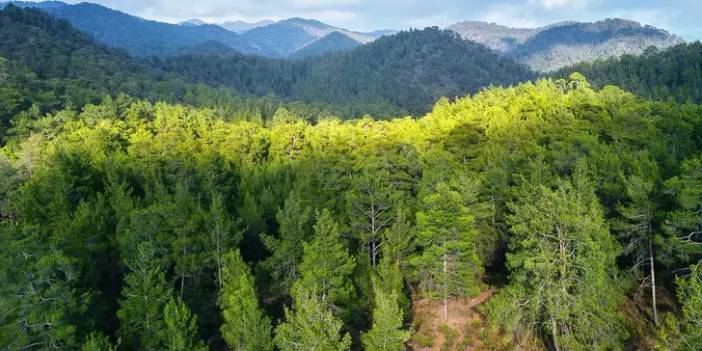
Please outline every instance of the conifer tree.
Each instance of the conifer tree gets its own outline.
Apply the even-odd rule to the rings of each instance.
[[[448,183],[442,182],[436,185],[432,191],[427,193],[422,199],[422,210],[417,213],[417,243],[422,247],[422,251],[412,258],[412,263],[418,276],[420,287],[424,293],[442,299],[444,304],[444,318],[448,318],[448,299],[456,296],[460,297],[476,293],[479,283],[478,279],[482,270],[476,251],[475,240],[477,233],[474,224],[475,220],[470,210],[464,203],[464,196]]]
[[[186,304],[179,297],[172,298],[165,306],[163,311],[165,328],[160,330],[160,338],[163,346],[163,350],[172,351],[206,351],[207,349],[197,335],[197,318],[190,311]]]
[[[94,333],[89,334],[82,346],[80,351],[113,351],[114,349],[109,340],[104,334],[98,333],[92,332]]]
[[[401,351],[406,350],[405,344],[409,339],[411,335],[409,331],[403,329],[403,313],[398,303],[397,293],[394,291],[386,292],[384,287],[380,286],[376,283],[374,287],[375,293],[375,304],[373,312],[372,327],[369,331],[361,336],[365,351]]]
[[[288,294],[294,281],[299,277],[299,267],[303,259],[304,243],[312,233],[312,210],[302,204],[302,198],[298,191],[293,191],[286,200],[283,208],[278,211],[276,218],[279,225],[278,236],[270,235],[261,235],[264,244],[271,254],[262,264],[272,277],[279,288],[284,294]]]
[[[123,298],[120,302],[120,308],[117,313],[120,323],[119,334],[124,345],[130,348],[146,350],[159,350],[162,346],[161,333],[166,327],[164,320],[164,307],[172,298],[172,291],[167,282],[164,273],[154,261],[153,248],[147,243],[139,244],[137,259],[128,263],[129,273],[125,278],[125,285],[122,292]]]
[[[618,246],[609,232],[597,200],[587,184],[579,184],[577,188],[566,181],[560,181],[556,190],[537,185],[522,193],[523,197],[510,206],[514,214],[510,217],[511,231],[510,252],[508,256],[508,267],[511,271],[509,285],[490,301],[491,323],[517,335],[528,333],[544,336],[555,350],[601,350],[618,348],[625,334],[617,310],[624,296],[621,285],[616,278],[616,258],[619,252]]]
[[[220,291],[218,303],[222,311],[224,321],[220,329],[223,337],[232,351],[272,351],[271,320],[265,316],[258,303],[253,278],[249,268],[242,259],[238,251],[231,251],[225,255],[223,269],[223,285]]]
[[[348,351],[351,347],[351,339],[348,333],[341,334],[343,322],[335,317],[317,293],[299,288],[294,292],[294,310],[285,309],[286,320],[276,328],[274,341],[279,351]]]
[[[633,176],[626,180],[626,192],[629,202],[618,207],[622,220],[615,223],[615,227],[620,233],[620,239],[624,244],[624,253],[632,257],[635,274],[642,282],[650,287],[651,304],[653,321],[657,327],[659,323],[657,308],[655,254],[655,234],[654,229],[655,203],[652,198],[654,186],[652,181],[637,176]]]
[[[342,242],[338,225],[333,220],[329,211],[325,209],[317,215],[317,221],[314,227],[314,237],[311,242],[304,245],[304,256],[300,268],[300,277],[294,286],[299,289],[310,289],[314,287],[322,303],[330,305],[348,304],[355,295],[355,290],[351,278],[355,265],[355,261],[348,253]]]

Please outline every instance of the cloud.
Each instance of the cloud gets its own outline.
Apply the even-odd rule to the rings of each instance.
[[[94,2],[132,14],[146,18],[170,22],[177,22],[193,18],[202,18],[214,22],[240,19],[248,21],[266,19],[280,19],[292,17],[315,18],[335,25],[357,30],[422,28],[429,25],[445,26],[462,20],[484,20],[517,27],[532,27],[568,20],[589,21],[615,17],[627,18],[645,22],[682,35],[688,39],[702,39],[702,30],[698,18],[702,10],[702,0],[489,0],[304,0],[83,0],[63,0],[74,3],[85,1]]]
[[[535,3],[544,8],[545,9],[549,10],[561,8],[584,8],[589,4],[589,0],[530,0],[530,3]]]

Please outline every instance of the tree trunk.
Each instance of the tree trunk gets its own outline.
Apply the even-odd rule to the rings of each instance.
[[[552,320],[552,324],[553,332],[552,330],[553,335],[552,336],[552,340],[554,348],[555,351],[560,351],[560,348],[557,339],[557,326],[555,320]]]
[[[657,310],[656,288],[655,273],[655,267],[653,249],[653,245],[652,240],[649,240],[649,260],[650,264],[651,286],[652,307],[654,324],[657,328],[659,325]]]
[[[444,319],[448,320],[448,288],[447,267],[447,258],[445,253],[444,252],[443,260],[443,264],[444,286]]]

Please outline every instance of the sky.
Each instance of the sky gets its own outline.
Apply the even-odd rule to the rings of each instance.
[[[343,28],[366,31],[385,29],[423,28],[427,26],[444,27],[459,21],[470,20],[486,21],[514,27],[535,27],[563,21],[592,21],[607,18],[626,18],[665,29],[688,40],[702,40],[702,24],[699,19],[702,14],[702,0],[397,0],[82,0],[97,3],[145,18],[173,23],[195,18],[199,18],[211,23],[233,20],[255,21],[265,19],[277,20],[292,17],[312,18]],[[70,0],[65,2],[75,3],[81,0]]]

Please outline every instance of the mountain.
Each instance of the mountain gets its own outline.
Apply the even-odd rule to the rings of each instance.
[[[364,44],[374,40],[378,37],[367,33],[355,32],[339,28],[314,20],[295,18],[284,20],[265,26],[252,29],[242,34],[242,36],[255,46],[259,50],[268,54],[267,56],[283,58],[287,57],[318,40],[323,38],[333,32],[341,33],[360,44]]]
[[[538,71],[547,72],[580,62],[619,56],[625,54],[642,54],[646,48],[652,46],[663,48],[682,43],[682,39],[664,30],[649,26],[644,26],[637,22],[619,19],[608,19],[591,23],[565,22],[539,28],[511,28],[491,23],[477,22],[460,22],[446,28],[459,34],[462,38],[483,44],[501,53],[512,57]]]
[[[507,57],[502,57],[484,45],[463,40],[455,33],[434,28],[401,32],[395,35],[382,37],[368,44],[359,46],[353,50],[295,61],[276,60],[240,55],[190,55],[171,58],[165,64],[164,69],[187,77],[193,81],[232,87],[241,92],[260,95],[270,93],[293,100],[338,104],[378,104],[398,107],[407,113],[418,114],[428,111],[437,99],[443,96],[451,98],[477,92],[491,85],[505,86],[534,78],[535,74],[526,67]]]
[[[184,21],[179,23],[179,25],[186,26],[196,26],[205,25],[208,23],[200,19],[189,19],[191,20]]]
[[[57,1],[33,2],[13,1],[1,5],[11,3],[20,7],[36,7],[56,17],[67,20],[76,28],[90,35],[100,42],[112,47],[125,49],[132,55],[139,57],[156,56],[162,58],[180,54],[203,43],[218,42],[241,53],[278,58],[287,58],[296,51],[305,47],[333,32],[339,32],[360,44],[367,43],[388,32],[361,33],[338,28],[318,21],[295,18],[274,22],[266,20],[254,23],[238,21],[219,24],[208,24],[198,18],[176,24],[171,24],[148,20],[134,16],[99,5],[89,3],[69,4]],[[326,48],[318,51],[322,53],[352,47],[347,43],[332,44],[324,42],[318,46]]]
[[[240,34],[255,28],[262,27],[276,23],[270,20],[263,20],[255,22],[247,22],[238,20],[236,21],[230,21],[219,24],[218,25],[226,29]]]
[[[76,28],[88,34],[100,42],[112,47],[125,49],[132,55],[141,57],[150,56],[156,56],[163,57],[172,55],[185,48],[192,47],[202,43],[216,41],[228,46],[242,53],[261,54],[244,39],[237,34],[215,25],[184,26],[147,20],[117,11],[98,5],[87,3],[72,5],[59,2],[10,2],[15,5],[22,7],[36,7],[56,17],[67,20]]]
[[[702,103],[702,43],[696,42],[688,44],[680,44],[661,51],[653,48],[646,50],[641,56],[625,55],[597,61],[590,63],[582,63],[559,70],[553,76],[565,78],[574,72],[582,73],[595,87],[602,87],[606,85],[614,85],[629,91],[644,98],[665,101],[672,100],[682,103]]]
[[[289,58],[298,59],[322,55],[324,54],[342,51],[347,51],[355,48],[362,44],[340,32],[333,32],[296,50]]]

